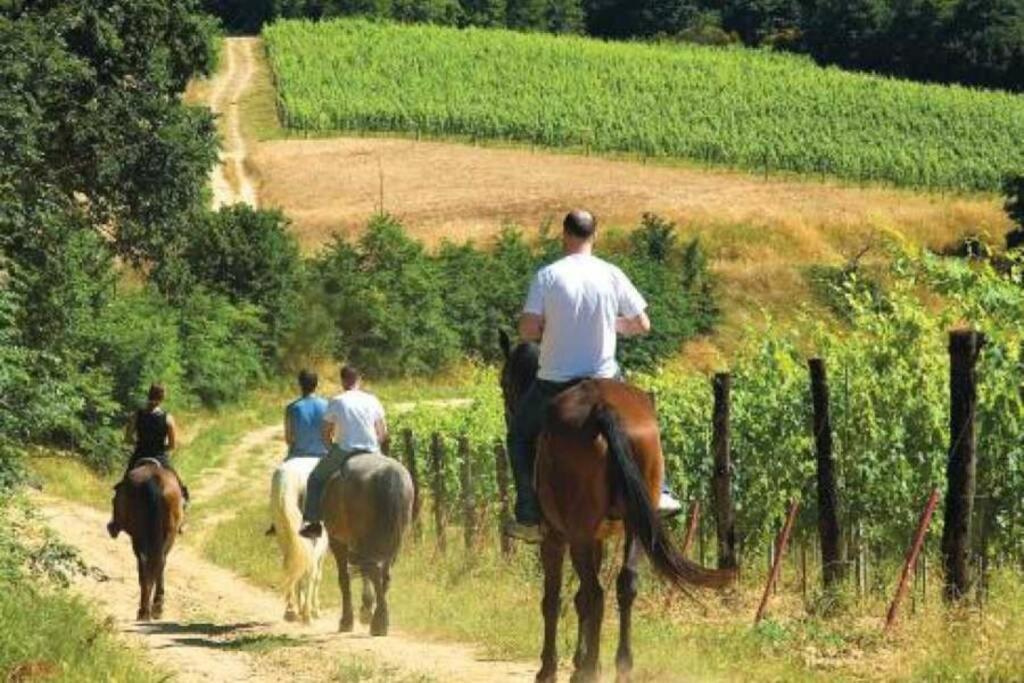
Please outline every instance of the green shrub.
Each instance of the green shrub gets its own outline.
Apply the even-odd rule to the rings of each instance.
[[[389,376],[430,373],[446,366],[460,354],[458,337],[451,324],[446,310],[441,270],[420,244],[407,236],[396,219],[387,215],[378,215],[372,219],[367,229],[355,244],[339,238],[321,254],[315,265],[320,279],[320,299],[338,328],[334,348],[336,356],[379,376]]]
[[[153,289],[147,288],[114,297],[90,326],[95,366],[107,368],[112,382],[112,398],[122,406],[133,406],[142,400],[149,385],[155,382],[164,384],[171,396],[179,394],[183,388],[181,360],[183,353],[178,336],[177,311]]]
[[[213,406],[240,398],[243,392],[264,378],[263,361],[260,344],[264,336],[264,327],[256,307],[244,304],[234,305],[223,296],[198,290],[181,307],[180,330],[184,379],[191,392],[205,405]]]
[[[333,324],[332,346],[336,359],[350,361],[377,375],[430,374],[460,357],[489,361],[499,360],[498,330],[514,328],[532,276],[540,266],[561,256],[560,243],[543,228],[539,242],[531,248],[517,229],[505,227],[488,249],[469,244],[444,243],[434,255],[404,234],[401,225],[391,216],[377,216],[357,243],[338,238],[315,260],[311,319],[320,320],[322,310]],[[650,369],[677,351],[684,340],[711,329],[718,316],[711,276],[698,242],[677,247],[674,225],[650,214],[634,236],[629,253],[601,254],[626,270],[648,300],[655,330],[650,336],[623,341],[621,353],[627,367]]]
[[[160,265],[155,275],[164,290],[176,300],[186,300],[197,287],[226,296],[232,303],[259,307],[264,329],[261,345],[268,358],[278,359],[277,344],[296,324],[302,263],[297,241],[288,228],[288,221],[279,211],[254,209],[246,204],[237,204],[206,215],[182,251],[175,257]]]

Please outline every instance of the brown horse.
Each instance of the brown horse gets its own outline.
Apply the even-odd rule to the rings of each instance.
[[[114,520],[116,525],[130,536],[137,563],[141,595],[137,618],[141,621],[159,620],[162,615],[164,596],[164,572],[167,557],[178,534],[183,517],[183,498],[177,475],[154,462],[145,462],[133,468],[115,488],[114,505]]]
[[[557,673],[556,643],[563,561],[567,546],[580,583],[575,599],[579,628],[572,681],[598,680],[600,633],[604,607],[604,591],[598,578],[604,555],[604,540],[611,534],[625,531],[624,560],[616,581],[620,628],[616,665],[619,681],[628,681],[633,664],[631,641],[631,608],[637,593],[638,548],[643,547],[657,573],[677,586],[723,587],[734,579],[734,571],[708,570],[683,558],[671,543],[652,502],[658,500],[664,469],[659,430],[653,403],[647,394],[623,382],[612,380],[583,380],[552,399],[538,443],[534,474],[545,531],[541,549],[544,577],[543,613],[545,625],[542,665],[537,681],[555,681]],[[511,350],[504,334],[501,342],[507,358],[501,379],[509,420],[522,393],[536,377],[538,353],[535,344],[523,344]]]
[[[364,453],[350,456],[327,484],[322,499],[324,522],[337,565],[339,586],[342,598],[342,614],[338,630],[345,632],[351,631],[354,625],[349,568],[352,564],[360,570],[363,581],[361,621],[370,623],[370,633],[374,636],[386,636],[390,625],[387,595],[390,585],[390,573],[399,551],[404,534],[411,520],[414,490],[410,473],[398,461],[376,453]]]

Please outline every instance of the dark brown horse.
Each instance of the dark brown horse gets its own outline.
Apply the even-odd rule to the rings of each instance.
[[[183,517],[183,505],[182,492],[176,475],[155,462],[144,462],[132,469],[115,488],[114,505],[114,523],[130,536],[137,563],[141,595],[137,619],[143,622],[161,618],[164,598],[164,573],[166,560],[180,528]]]
[[[616,662],[618,681],[628,680],[633,664],[631,644],[631,608],[637,593],[638,548],[642,546],[657,573],[677,586],[723,587],[733,580],[735,572],[706,569],[683,558],[670,542],[652,501],[658,501],[664,466],[655,409],[648,395],[632,386],[615,380],[585,380],[565,390],[551,402],[538,443],[534,478],[542,512],[545,535],[541,547],[544,576],[543,612],[545,628],[542,664],[537,681],[555,681],[557,670],[556,642],[563,560],[567,547],[581,585],[574,599],[580,625],[572,681],[590,681],[598,679],[600,634],[604,608],[604,591],[598,578],[604,554],[604,540],[611,534],[625,531],[624,560],[615,584],[621,622]],[[507,359],[501,377],[507,412],[514,412],[518,398],[536,377],[538,353],[535,344],[522,344],[512,350],[503,334],[502,344]]]

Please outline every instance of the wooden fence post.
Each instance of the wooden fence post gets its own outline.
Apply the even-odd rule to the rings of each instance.
[[[464,537],[466,549],[471,551],[474,546],[476,535],[476,520],[475,497],[473,486],[473,475],[471,459],[471,450],[468,437],[463,435],[458,438],[458,447],[461,463],[461,479]]]
[[[712,447],[714,460],[714,468],[712,486],[714,496],[716,529],[718,550],[718,568],[723,569],[735,569],[737,565],[735,542],[735,514],[731,494],[730,412],[730,399],[731,377],[729,373],[719,373],[714,376],[713,383],[714,402]]]
[[[422,526],[420,516],[422,497],[417,461],[414,435],[411,429],[405,428],[402,432],[406,462],[406,466],[410,474],[413,483],[414,491],[413,516],[413,530],[415,541],[420,542],[422,538]]]
[[[935,488],[932,492],[921,515],[911,544],[907,554],[901,576],[897,586],[896,592],[888,610],[884,630],[888,631],[895,621],[898,610],[907,590],[907,586],[910,573],[916,565],[923,542],[940,494],[939,489]]]
[[[443,469],[444,447],[441,435],[435,431],[431,439],[431,458],[433,503],[437,546],[441,552],[446,552],[445,513],[445,489]]]
[[[970,526],[973,508],[975,481],[976,442],[975,423],[977,395],[975,364],[985,341],[984,335],[972,330],[958,330],[950,333],[949,345],[950,363],[950,433],[951,443],[947,468],[947,493],[945,503],[945,522],[941,544],[945,568],[944,597],[946,601],[958,601],[966,595],[970,585],[969,559],[970,545]]]
[[[775,551],[771,569],[758,610],[755,616],[755,625],[759,624],[763,617],[766,610],[770,595],[774,592],[773,588],[777,582],[782,562],[794,525],[799,506],[797,501],[793,500],[790,504],[786,520],[779,537],[777,545],[773,543],[772,547]]]
[[[813,407],[813,426],[816,454],[818,511],[818,526],[822,557],[822,579],[826,590],[834,588],[842,578],[843,568],[838,511],[839,506],[832,436],[827,377],[824,359],[813,358],[808,361]]]
[[[511,555],[513,546],[511,540],[503,531],[511,518],[509,495],[509,466],[505,446],[499,441],[495,443],[494,451],[495,455],[495,466],[500,504],[499,527],[498,534],[500,541],[501,552],[505,556]]]
[[[695,499],[691,502],[686,530],[682,545],[680,549],[680,555],[685,557],[692,545],[693,540],[699,526],[700,518],[700,501]]]

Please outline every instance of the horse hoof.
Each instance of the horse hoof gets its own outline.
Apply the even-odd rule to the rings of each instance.
[[[353,621],[351,620],[342,620],[339,624],[339,633],[348,633],[353,631],[354,625]]]
[[[597,672],[580,670],[576,670],[570,677],[570,683],[591,683],[599,680],[599,676]]]
[[[536,683],[554,683],[557,679],[557,670],[548,670],[544,668],[537,674],[535,679]]]
[[[298,620],[298,616],[296,612],[292,610],[286,610],[283,617],[286,622],[294,622]]]
[[[140,610],[137,614],[136,620],[140,622],[148,622],[152,621],[152,615],[144,611]]]
[[[386,636],[388,631],[388,619],[386,615],[375,615],[370,626],[370,632],[371,636]]]

